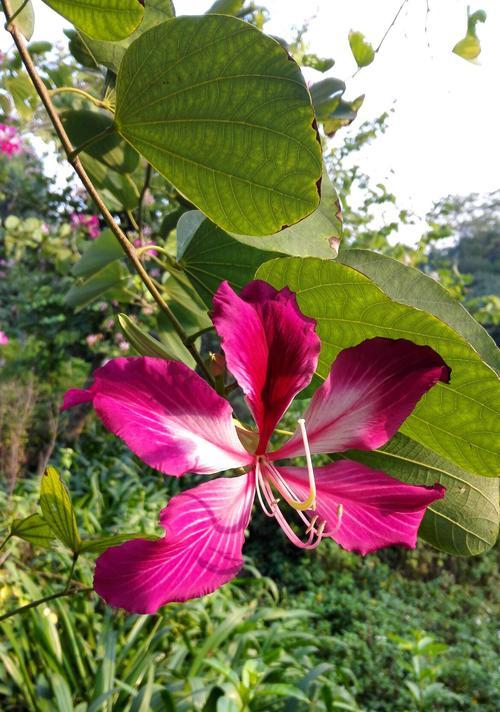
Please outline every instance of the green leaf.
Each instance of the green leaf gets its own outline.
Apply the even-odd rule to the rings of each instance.
[[[5,93],[1,92],[0,93],[0,109],[5,116],[9,116],[12,110],[11,103],[9,98]]]
[[[456,43],[452,51],[457,55],[466,60],[471,61],[476,59],[479,55],[481,51],[481,47],[479,39],[477,37],[470,35],[466,35],[463,39]]]
[[[359,110],[363,104],[364,100],[364,95],[357,96],[357,98],[350,102],[340,99],[335,109],[333,109],[323,121],[323,127],[327,136],[331,137],[341,128],[350,125],[355,119]]]
[[[117,239],[109,229],[104,229],[100,235],[87,246],[86,250],[72,269],[72,274],[77,277],[87,277],[97,272],[110,263],[123,257],[123,251]]]
[[[119,133],[192,202],[223,229],[249,235],[271,234],[297,222],[312,212],[319,203],[318,181],[322,171],[321,148],[314,124],[314,115],[306,85],[298,67],[279,44],[246,22],[224,15],[173,18],[141,35],[127,51],[118,73],[115,120]]]
[[[140,356],[149,356],[171,360],[176,360],[176,356],[171,353],[162,343],[142,330],[132,319],[125,314],[121,313],[118,317],[119,324],[127,340]]]
[[[65,297],[65,303],[69,306],[75,308],[82,308],[95,299],[104,295],[109,289],[118,287],[124,283],[127,279],[127,273],[124,267],[117,260],[107,265],[81,284],[77,284],[70,288]]]
[[[322,80],[314,84],[310,87],[310,94],[317,118],[320,122],[328,118],[328,116],[338,105],[340,98],[345,91],[346,86],[344,81],[330,77]]]
[[[433,486],[437,481],[446,488],[445,498],[434,503],[428,508],[419,531],[419,536],[438,549],[456,555],[468,556],[481,554],[495,544],[499,528],[499,508],[498,503],[499,483],[497,479],[472,475],[407,437],[399,433],[381,450],[372,452],[346,451],[345,457],[383,471],[399,480],[411,484]]]
[[[373,62],[375,55],[373,47],[365,40],[364,36],[361,32],[351,31],[349,34],[349,44],[354,58],[359,68],[367,66]]]
[[[24,120],[28,121],[32,118],[38,99],[35,89],[28,75],[24,71],[12,77],[8,77],[4,80],[5,88],[9,91],[19,116]]]
[[[108,535],[88,540],[85,539],[80,542],[79,553],[95,553],[99,554],[111,547],[117,546],[127,541],[135,539],[157,540],[161,537],[146,535],[143,533],[123,533],[125,534]]]
[[[115,133],[109,133],[101,139],[97,140],[86,148],[84,152],[101,162],[107,167],[120,173],[132,173],[136,168],[139,162],[139,154],[127,144]],[[113,119],[107,114],[90,110],[69,110],[61,113],[61,119],[65,129],[73,145],[77,147],[104,132],[112,131],[113,125]]]
[[[16,536],[34,545],[49,548],[55,537],[50,527],[40,514],[35,513],[23,519],[17,519],[12,522],[10,533],[14,536]]]
[[[120,40],[130,35],[138,26],[143,18],[144,10],[137,0],[42,0],[46,4],[92,38],[100,40]]]
[[[337,193],[325,170],[322,180],[322,193],[319,207],[310,215],[295,225],[289,227],[273,235],[255,237],[232,234],[235,239],[247,245],[264,250],[278,252],[295,256],[313,256],[327,259],[331,259],[336,257],[340,240],[342,236],[342,222],[340,202]]]
[[[87,154],[84,153],[79,156],[85,169],[95,184],[102,192],[101,196],[109,209],[117,211],[126,210],[131,210],[137,207],[139,196],[139,192],[134,182],[129,174],[119,174],[106,168],[101,162],[93,158]]]
[[[334,66],[335,62],[332,58],[321,58],[317,55],[313,53],[306,53],[302,58],[301,62],[302,66],[310,67],[314,69],[323,73],[329,70]]]
[[[42,477],[40,493],[40,504],[44,519],[56,537],[74,552],[78,551],[80,543],[75,514],[69,493],[58,472],[54,467],[49,466]]]
[[[79,33],[73,29],[64,29],[64,34],[69,38],[69,50],[72,55],[82,66],[93,69],[97,69],[98,65],[96,61],[82,39]]]
[[[405,265],[394,259],[369,250],[357,249],[348,249],[340,251],[337,261],[360,271],[379,286],[391,299],[429,312],[449,325],[470,343],[486,363],[498,372],[500,368],[500,357],[498,348],[489,334],[447,290],[438,282],[415,268]]]
[[[212,297],[222,281],[228,280],[232,287],[239,291],[246,283],[252,279],[258,266],[270,259],[269,252],[245,245],[235,239],[219,228],[197,211],[190,211],[202,217],[202,221],[185,247],[180,261],[180,265],[187,275],[198,293],[208,308],[212,308]],[[191,216],[187,212],[179,221],[178,232],[182,232],[182,223]]]
[[[34,30],[34,12],[31,0],[29,0],[27,4],[18,16],[14,19],[14,23],[28,42],[31,38]],[[11,17],[24,1],[25,0],[10,0]]]
[[[244,0],[216,0],[213,4],[209,9],[206,14],[216,14],[237,15],[243,8]]]
[[[86,35],[81,35],[81,40],[87,50],[92,57],[95,63],[103,65],[110,69],[116,74],[127,49],[141,34],[161,23],[175,16],[175,12],[173,4],[170,0],[145,0],[144,17],[143,21],[133,34],[119,42],[110,42],[94,40]]]
[[[467,32],[464,38],[458,42],[457,42],[452,51],[459,56],[468,61],[474,61],[479,55],[481,51],[481,45],[476,33],[476,26],[478,22],[484,23],[487,17],[485,12],[483,10],[479,10],[470,15],[469,8],[467,10],[468,15]]]
[[[323,379],[329,372],[331,364],[341,350],[376,336],[408,339],[416,343],[428,345],[435,349],[452,369],[451,384],[437,384],[421,400],[401,429],[408,436],[471,473],[493,477],[498,471],[499,426],[500,394],[497,376],[491,368],[483,362],[475,350],[454,330],[431,314],[393,301],[362,273],[336,262],[313,259],[284,258],[266,263],[260,267],[256,276],[280,288],[286,285],[297,294],[299,306],[305,314],[315,319],[322,346],[317,373]]]

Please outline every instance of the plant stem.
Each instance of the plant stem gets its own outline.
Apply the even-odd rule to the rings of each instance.
[[[403,1],[391,23],[385,32],[376,49],[375,48],[375,53],[378,53],[383,43],[391,30],[395,24],[400,14],[408,0],[403,0]]]
[[[60,87],[49,91],[49,95],[53,96],[60,93],[74,93],[79,95],[83,97],[87,100],[92,103],[97,107],[110,111],[111,109],[108,103],[97,98],[93,96],[87,92],[81,89],[74,87]]]
[[[73,575],[76,565],[78,558],[78,553],[74,553],[72,563],[66,583],[65,589],[63,590],[68,591],[70,587]]]
[[[194,333],[188,337],[190,343],[194,343],[199,337],[211,331],[214,331],[214,326],[210,326],[206,327]]]
[[[11,21],[11,13],[9,0],[0,0],[5,14],[8,21],[9,31],[18,50],[22,61],[35,89],[43,104],[70,163],[80,179],[88,194],[94,202],[104,217],[108,225],[133,265],[137,273],[159,307],[166,315],[182,342],[194,358],[197,365],[209,382],[213,385],[213,380],[196,348],[189,341],[186,333],[148,274],[137,254],[136,250],[114,219],[85,170],[78,156],[74,154],[74,148],[66,132],[47,88],[38,73],[22,36],[15,24],[9,25]]]
[[[5,539],[1,542],[0,547],[0,551],[1,551],[10,539],[12,536],[12,534],[10,532]]]
[[[15,615],[23,613],[44,603],[61,597],[70,596],[77,593],[83,593],[92,592],[93,588],[89,587],[87,588],[72,590],[64,590],[60,592],[43,597],[23,606],[8,612],[0,617],[0,622],[1,622]]]

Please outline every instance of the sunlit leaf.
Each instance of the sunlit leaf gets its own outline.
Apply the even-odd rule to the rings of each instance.
[[[69,493],[58,472],[54,467],[48,466],[42,477],[40,492],[40,504],[44,520],[57,538],[74,552],[78,550],[80,541],[77,527],[75,514]]]
[[[351,124],[355,119],[359,110],[363,104],[364,100],[364,95],[357,96],[357,98],[350,102],[340,99],[335,109],[334,108],[323,121],[324,130],[327,136],[332,137],[338,130]]]
[[[429,345],[437,351],[452,369],[451,384],[439,383],[424,396],[402,427],[402,432],[418,442],[471,473],[494,477],[498,472],[500,437],[500,394],[498,378],[493,370],[483,362],[477,352],[454,330],[436,317],[421,310],[392,301],[379,287],[358,271],[334,261],[322,261],[312,258],[305,259],[285,258],[265,263],[257,272],[257,277],[265,280],[277,287],[287,286],[296,293],[301,311],[315,319],[322,346],[317,373],[322,379],[327,376],[332,362],[341,350],[371,337],[406,338],[416,343]]]
[[[464,38],[455,44],[452,51],[459,56],[468,61],[474,61],[479,55],[481,51],[481,45],[476,33],[476,26],[479,22],[484,23],[487,17],[485,12],[482,10],[478,10],[471,15],[468,7],[467,11],[468,13],[467,32]]]
[[[47,548],[50,547],[55,537],[55,534],[41,515],[35,513],[23,519],[17,519],[12,522],[11,529],[11,534],[31,543],[31,544]]]
[[[319,203],[318,181],[321,175],[321,150],[314,124],[314,116],[307,88],[299,69],[279,44],[249,24],[230,16],[208,15],[172,19],[143,34],[127,51],[118,74],[115,119],[118,131],[164,176],[223,229],[250,235],[271,234],[297,222],[312,212]],[[147,62],[147,72],[140,71]]]
[[[19,29],[23,36],[29,41],[33,35],[34,27],[34,13],[31,0],[28,0],[26,5],[14,21],[15,26]],[[11,17],[24,2],[24,0],[10,0]]]
[[[17,112],[22,119],[28,121],[33,117],[34,111],[38,102],[38,98],[33,85],[26,72],[21,72],[15,76],[5,78],[4,83],[11,96]]]
[[[94,40],[86,35],[82,34],[80,38],[86,50],[93,59],[96,64],[101,64],[117,73],[125,52],[132,42],[145,32],[155,26],[175,16],[175,12],[173,4],[170,0],[145,0],[144,14],[144,18],[142,22],[133,34],[118,42],[111,42]]]
[[[310,90],[311,97],[318,121],[328,118],[329,113],[337,107],[338,103],[346,88],[345,82],[339,79],[329,77],[311,85]]]
[[[452,297],[448,291],[438,282],[415,268],[406,265],[396,260],[369,250],[355,249],[349,249],[340,251],[337,260],[360,271],[379,286],[391,299],[429,312],[449,325],[470,343],[486,363],[498,372],[500,371],[500,353],[493,339],[488,333],[469,313],[462,304]]]
[[[312,256],[331,259],[336,257],[342,234],[342,219],[340,202],[335,189],[324,170],[322,181],[322,187],[320,205],[314,212],[303,220],[273,235],[256,237],[233,234],[235,239],[247,245],[260,249],[298,256]]]
[[[361,32],[351,31],[349,34],[349,44],[354,58],[359,68],[367,66],[373,62],[375,55],[373,47],[365,40],[364,36]]]
[[[42,0],[46,4],[68,20],[78,28],[93,38],[103,40],[120,40],[130,35],[137,27],[143,18],[144,10],[138,0]]]
[[[456,555],[468,556],[481,554],[495,544],[499,528],[499,480],[494,478],[472,475],[407,437],[399,433],[382,450],[371,452],[351,451],[345,452],[345,457],[359,461],[375,469],[379,469],[406,483],[430,486],[438,482],[446,488],[445,498],[429,506],[419,531],[419,536],[440,550]]]

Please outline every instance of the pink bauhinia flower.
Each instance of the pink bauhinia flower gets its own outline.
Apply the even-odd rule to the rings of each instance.
[[[3,124],[0,124],[0,152],[5,154],[10,158],[11,156],[21,152],[22,148],[21,139],[15,126]]]
[[[245,474],[211,480],[173,497],[159,517],[166,536],[156,540],[132,540],[108,549],[97,559],[94,588],[109,604],[139,613],[152,613],[167,602],[182,601],[207,594],[233,578],[242,566],[242,546],[256,493],[265,514],[274,517],[289,539],[300,548],[315,548],[323,537],[331,537],[344,548],[365,554],[389,545],[415,546],[418,527],[428,505],[444,496],[444,489],[436,483],[433,487],[412,486],[358,463],[344,459],[313,469],[311,454],[339,452],[352,448],[370,450],[384,445],[396,432],[423,395],[438,381],[449,381],[450,369],[432,348],[401,339],[373,338],[340,352],[324,382],[315,393],[294,435],[277,450],[270,449],[270,437],[295,395],[311,382],[321,348],[314,321],[300,313],[294,294],[287,287],[279,291],[259,280],[249,283],[239,296],[224,282],[214,296],[213,322],[222,342],[227,366],[242,388],[259,432],[235,426],[231,406],[199,376],[182,363],[146,357],[113,359],[95,372],[93,385],[86,390],[72,389],[65,394],[64,409],[89,400],[106,427],[121,438],[145,463],[169,475],[180,476],[189,472],[207,475],[240,467]],[[301,538],[287,521],[286,512],[296,513],[306,530]],[[278,464],[284,459],[306,456],[306,467]]]

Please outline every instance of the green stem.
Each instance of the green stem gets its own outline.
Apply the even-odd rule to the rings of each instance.
[[[60,592],[43,597],[23,606],[8,612],[0,617],[0,622],[1,622],[15,615],[23,613],[44,603],[55,599],[80,593],[92,592],[93,588],[89,587],[75,590],[64,590]]]
[[[66,583],[65,589],[63,590],[67,591],[69,590],[74,572],[78,558],[79,554],[78,553],[74,553],[72,563]]]
[[[190,343],[193,343],[200,337],[204,334],[214,330],[214,326],[212,325],[211,325],[200,330],[189,336],[188,339]]]
[[[114,133],[115,129],[114,124],[112,124],[102,131],[95,135],[91,137],[75,148],[68,154],[68,160],[71,164],[77,156],[83,151],[90,146],[96,143],[102,139]]]
[[[188,341],[188,337],[181,324],[163,298],[160,290],[156,287],[137,254],[136,250],[114,219],[85,170],[78,156],[74,154],[74,148],[67,134],[47,88],[38,73],[22,35],[15,25],[9,25],[9,31],[17,48],[25,68],[46,110],[51,122],[71,165],[80,179],[88,194],[96,205],[144,284],[159,307],[165,314],[183,343],[192,355],[198,367],[212,386],[214,381],[197,349]],[[0,0],[2,7],[9,23],[11,19],[11,13],[9,0]]]
[[[154,244],[149,244],[151,245],[146,245],[136,248],[136,252],[139,256],[140,255],[144,252],[151,250],[154,250],[163,253],[169,257],[171,257],[171,256],[167,249],[161,246]]]
[[[81,89],[74,87],[60,87],[49,91],[49,95],[53,96],[60,93],[74,93],[81,96],[87,100],[95,105],[96,107],[111,111],[111,108],[107,102],[100,100],[89,93]]]
[[[12,536],[12,534],[10,532],[5,539],[1,542],[0,547],[0,551],[1,551],[10,539]]]

